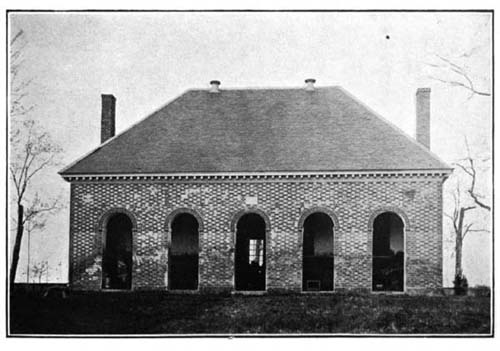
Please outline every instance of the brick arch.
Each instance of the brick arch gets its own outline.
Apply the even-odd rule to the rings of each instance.
[[[169,213],[166,220],[165,225],[165,230],[166,230],[168,234],[171,230],[171,225],[174,220],[178,215],[186,213],[192,215],[197,220],[198,224],[198,231],[199,233],[203,232],[204,228],[204,225],[203,220],[201,216],[196,210],[189,208],[177,208]]]
[[[132,225],[131,232],[131,251],[132,259],[130,283],[131,285],[130,289],[134,289],[135,275],[134,271],[135,269],[135,265],[134,258],[136,250],[137,230],[137,223],[136,216],[132,212],[125,208],[121,207],[116,207],[107,210],[98,220],[97,237],[96,235],[97,243],[97,249],[100,256],[102,257],[100,273],[100,277],[101,285],[104,275],[104,268],[103,266],[107,236],[107,225],[109,221],[113,216],[118,214],[122,214],[126,215],[129,219]]]
[[[299,219],[297,228],[301,231],[302,231],[304,224],[304,223],[308,216],[312,214],[317,212],[325,214],[329,216],[332,221],[334,225],[334,229],[337,230],[340,228],[340,225],[337,217],[334,211],[326,207],[312,207],[302,212]]]
[[[204,229],[204,225],[203,220],[199,213],[193,209],[189,208],[177,208],[169,213],[167,217],[165,222],[166,244],[166,248],[169,249],[172,241],[172,224],[176,217],[181,214],[189,214],[193,216],[196,220],[198,224],[198,235],[200,240]],[[201,250],[202,245],[201,240],[199,242],[199,250]]]
[[[236,278],[237,274],[236,269],[236,245],[238,232],[237,225],[240,219],[244,216],[248,214],[255,214],[261,217],[265,224],[265,231],[264,235],[265,239],[265,247],[264,258],[266,267],[265,272],[265,283],[264,290],[267,290],[267,286],[269,282],[269,271],[268,262],[270,250],[271,236],[271,223],[269,218],[264,211],[256,207],[252,207],[252,208],[240,210],[232,215],[230,223],[231,240],[230,243],[230,251],[232,252],[233,266],[233,286],[236,290]]]
[[[368,224],[368,228],[371,232],[373,229],[373,225],[375,220],[380,214],[388,212],[393,213],[399,216],[403,222],[405,232],[409,230],[410,226],[410,222],[405,212],[399,208],[398,207],[390,206],[385,206],[387,207],[382,207],[378,208],[372,212],[369,218]]]
[[[98,224],[96,230],[98,233],[102,234],[106,231],[105,230],[107,223],[112,216],[116,214],[124,214],[128,216],[131,221],[132,225],[132,234],[136,234],[135,233],[137,229],[137,221],[135,216],[132,212],[125,208],[119,207],[116,208],[112,208],[108,210],[103,214],[101,216],[98,221]]]
[[[403,286],[402,291],[405,292],[407,291],[407,281],[408,277],[407,264],[407,234],[410,229],[410,222],[405,212],[401,209],[397,207],[393,206],[385,206],[375,209],[371,214],[368,223],[368,240],[370,247],[370,253],[373,261],[374,230],[373,225],[376,218],[380,215],[384,213],[391,213],[395,214],[400,218],[403,223],[403,250],[404,254],[403,269]],[[372,261],[370,285],[373,292],[373,274],[374,270]]]
[[[241,217],[242,217],[247,214],[256,214],[260,216],[261,216],[265,223],[266,231],[266,233],[269,233],[271,229],[271,223],[269,218],[263,210],[256,208],[252,208],[250,209],[245,209],[238,212],[233,215],[230,224],[230,228],[231,232],[235,233],[237,228],[237,224]]]
[[[202,240],[203,236],[204,224],[202,217],[197,211],[191,208],[183,207],[181,208],[176,208],[168,214],[165,223],[164,239],[165,238],[164,246],[167,256],[167,290],[176,289],[185,289],[174,285],[175,284],[179,284],[177,279],[172,274],[171,265],[173,261],[172,250],[173,245],[172,242],[173,231],[171,226],[179,215],[187,214],[193,216],[198,225],[197,231],[197,258],[198,266],[196,274],[197,278],[196,284],[196,288],[189,287],[189,290],[196,291],[199,289],[201,281],[201,275],[200,254],[202,250],[203,244]],[[188,276],[191,276],[192,272],[188,272]],[[184,276],[186,273],[184,270]],[[173,282],[177,280],[177,283]]]
[[[134,256],[135,251],[137,236],[136,237],[137,229],[137,223],[136,216],[132,212],[125,208],[119,207],[115,207],[117,208],[112,208],[103,213],[99,219],[96,230],[97,234],[95,243],[98,254],[102,256],[104,254],[104,250],[106,238],[107,224],[111,217],[117,214],[123,214],[127,216],[130,220],[132,224],[132,251]]]
[[[305,210],[300,215],[297,227],[298,231],[298,238],[297,247],[299,248],[301,264],[300,274],[301,288],[302,291],[306,291],[304,283],[304,279],[306,279],[307,275],[305,275],[306,265],[304,258],[304,228],[304,224],[307,218],[311,215],[315,213],[320,213],[326,215],[331,220],[333,224],[332,233],[332,243],[333,245],[332,252],[334,256],[336,255],[337,247],[336,239],[337,241],[337,233],[340,227],[339,221],[337,216],[334,211],[329,208],[321,206],[315,206],[317,207],[312,207]],[[324,291],[334,291],[335,287],[336,274],[337,276],[334,260],[332,256],[332,261],[333,267],[331,272],[332,276],[331,285],[332,283],[332,288]]]

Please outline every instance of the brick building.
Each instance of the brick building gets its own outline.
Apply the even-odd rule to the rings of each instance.
[[[150,289],[184,291],[339,291],[343,290],[424,292],[442,287],[442,184],[452,169],[430,152],[430,89],[418,89],[416,94],[417,132],[414,140],[382,118],[340,87],[316,87],[310,78],[305,88],[281,89],[221,89],[217,80],[206,90],[189,90],[129,129],[115,137],[115,98],[111,95],[102,95],[102,145],[60,172],[71,185],[70,228],[70,284],[74,289],[95,290]]]

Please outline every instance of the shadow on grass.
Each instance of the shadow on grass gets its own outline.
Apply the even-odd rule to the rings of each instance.
[[[55,297],[45,298],[28,294],[22,294],[11,297],[10,334],[93,334],[246,334],[250,333],[293,334],[311,333],[398,334],[490,334],[490,298],[483,297],[420,296],[416,297],[375,295],[275,295],[253,296],[211,295],[179,295],[162,292],[142,292],[138,293],[74,293],[67,298]]]

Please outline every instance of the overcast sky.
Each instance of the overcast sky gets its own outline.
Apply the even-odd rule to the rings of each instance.
[[[448,70],[436,69],[429,65],[441,62],[437,55],[450,59],[466,69],[477,89],[490,92],[491,76],[491,25],[489,13],[471,13],[83,13],[79,14],[55,13],[10,14],[11,34],[24,29],[27,44],[24,53],[23,75],[34,78],[29,97],[36,106],[36,116],[64,148],[61,158],[61,166],[44,174],[36,185],[53,194],[62,193],[64,203],[69,206],[69,186],[55,172],[97,146],[100,138],[100,93],[112,93],[117,99],[117,133],[122,131],[188,89],[208,87],[209,80],[219,79],[222,87],[301,87],[305,78],[316,77],[318,86],[341,85],[377,112],[412,136],[415,128],[415,92],[418,87],[431,87],[431,149],[449,164],[465,155],[463,136],[467,136],[474,154],[488,155],[491,147],[491,101],[490,97],[470,96],[466,89],[449,86],[429,77],[447,79],[457,77]],[[51,268],[50,280],[66,281],[69,224],[67,207],[50,221],[46,231],[32,234],[31,247],[31,261],[48,260]],[[474,233],[467,238],[465,245],[464,270],[472,284],[490,284],[491,233]],[[450,284],[453,270],[452,245],[445,244],[445,281]],[[26,266],[25,241],[18,272],[22,281]],[[489,191],[489,178],[483,174],[480,186],[485,193]],[[445,233],[448,238],[449,228],[445,225]]]

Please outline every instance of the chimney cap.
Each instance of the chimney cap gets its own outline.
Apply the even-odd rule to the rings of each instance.
[[[314,83],[317,81],[313,78],[309,78],[305,80],[306,85],[305,90],[311,92],[315,90]]]
[[[420,93],[429,93],[431,92],[431,88],[425,87],[427,88],[418,88],[417,90],[417,94]]]
[[[112,94],[107,94],[103,93],[102,95],[101,93],[101,98],[104,99],[111,99],[116,100],[116,97]]]
[[[211,86],[209,90],[210,93],[218,93],[220,92],[219,87],[220,83],[221,84],[219,80],[211,80],[210,82],[210,86]]]

